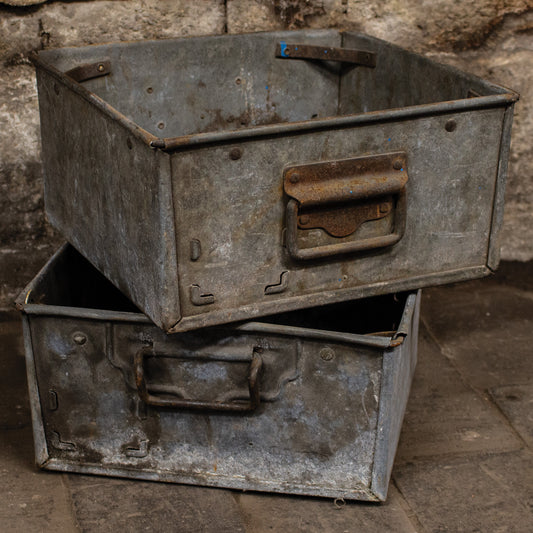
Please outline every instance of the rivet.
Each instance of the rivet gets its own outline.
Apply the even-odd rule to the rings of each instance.
[[[146,90],[148,94],[152,94],[153,93],[153,89],[152,87],[148,87]]]
[[[86,335],[80,332],[75,332],[72,337],[75,343],[79,345],[82,345],[86,343],[87,339]]]
[[[451,119],[446,122],[445,127],[446,131],[451,132],[452,132],[456,129],[457,125],[456,121],[453,119]]]
[[[166,125],[162,122],[161,121],[158,125],[159,130],[160,129],[163,129],[165,126]]]
[[[240,85],[242,80],[240,79],[242,78],[236,78],[235,83],[238,85]]]
[[[294,184],[299,182],[300,178],[300,175],[297,173],[292,173],[289,179],[290,182]]]
[[[396,160],[395,162],[394,160],[393,167],[394,169],[399,170],[403,167],[402,162],[401,160]]]
[[[302,215],[301,217],[300,215],[299,221],[301,225],[305,225],[309,223],[310,220],[308,215]]]
[[[97,68],[99,72],[103,72],[105,68],[106,67],[102,64],[99,64]]]
[[[334,358],[335,354],[333,349],[327,347],[320,350],[320,357],[325,361],[330,361]]]
[[[229,154],[230,159],[235,160],[237,160],[241,158],[242,156],[242,150],[239,148],[238,147],[231,149],[231,150]]]
[[[389,205],[386,203],[382,203],[381,205],[380,203],[379,209],[380,213],[384,213],[388,212],[389,208]]]

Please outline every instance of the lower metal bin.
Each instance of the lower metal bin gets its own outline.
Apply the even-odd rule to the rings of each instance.
[[[48,263],[17,301],[22,313],[37,465],[46,469],[251,490],[377,501],[385,499],[416,359],[420,292],[391,295],[270,316],[257,321],[167,336],[135,307],[71,247],[66,244]]]

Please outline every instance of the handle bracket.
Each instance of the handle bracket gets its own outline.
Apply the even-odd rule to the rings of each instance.
[[[152,357],[156,356],[151,346],[145,346],[138,351],[134,358],[134,364],[135,380],[139,396],[144,403],[152,406],[179,409],[209,410],[239,412],[247,412],[255,410],[259,406],[260,400],[259,378],[263,362],[258,350],[254,350],[251,358],[248,376],[248,386],[250,399],[246,401],[239,400],[227,402],[208,401],[178,398],[168,398],[151,394],[148,389],[145,377],[144,364],[145,357]]]
[[[332,47],[326,47],[313,45],[299,44],[288,44],[284,41],[280,41],[277,45],[276,50],[276,57],[286,59],[305,59],[331,61],[349,63],[374,68],[376,65],[376,54],[370,51]]]

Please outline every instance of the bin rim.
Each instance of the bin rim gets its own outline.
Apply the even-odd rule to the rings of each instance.
[[[519,94],[511,89],[487,81],[449,65],[443,65],[452,72],[478,79],[500,94],[473,97],[427,104],[420,104],[411,106],[321,118],[317,118],[293,122],[281,122],[267,125],[249,126],[241,129],[189,134],[173,137],[160,137],[148,132],[97,95],[49,63],[42,55],[54,49],[48,49],[29,53],[29,59],[36,67],[45,71],[68,88],[92,104],[98,109],[123,126],[135,137],[153,149],[159,149],[166,152],[171,152],[214,144],[228,144],[264,136],[305,134],[312,131],[333,129],[378,123],[406,120],[432,115],[455,113],[495,107],[509,107],[519,100]],[[209,36],[198,36],[168,39],[136,41],[135,44],[164,41],[180,41],[193,38],[204,38]],[[248,35],[264,34],[281,35],[288,32],[253,32]],[[352,34],[368,36],[362,32],[339,31],[339,34]],[[113,42],[106,45],[127,45],[129,42]],[[377,42],[382,40],[368,35]],[[423,57],[419,54],[409,51],[413,55]],[[299,31],[289,32],[296,35]],[[432,58],[426,58],[437,64]],[[71,48],[86,48],[87,46]]]
[[[358,334],[276,324],[261,319],[253,321],[239,322],[214,326],[209,329],[232,329],[245,332],[286,336],[293,337],[303,337],[334,342],[341,342],[379,348],[393,348],[401,344],[409,332],[405,325],[410,323],[416,302],[421,290],[416,291],[407,291],[406,298],[399,324],[396,329],[385,334]],[[40,286],[48,273],[66,252],[71,245],[64,243],[41,269],[35,277],[23,290],[15,300],[15,307],[25,315],[48,316],[112,321],[148,324],[153,324],[151,320],[141,312],[116,311],[112,310],[33,303],[30,300],[31,293]]]

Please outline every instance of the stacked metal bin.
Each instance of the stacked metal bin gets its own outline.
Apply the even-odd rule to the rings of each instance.
[[[32,58],[37,67],[45,177],[45,205],[50,220],[72,244],[57,253],[21,297],[38,464],[48,468],[247,489],[384,501],[416,358],[420,287],[483,276],[496,268],[512,117],[517,94],[360,33],[316,30],[126,43],[40,52]]]

